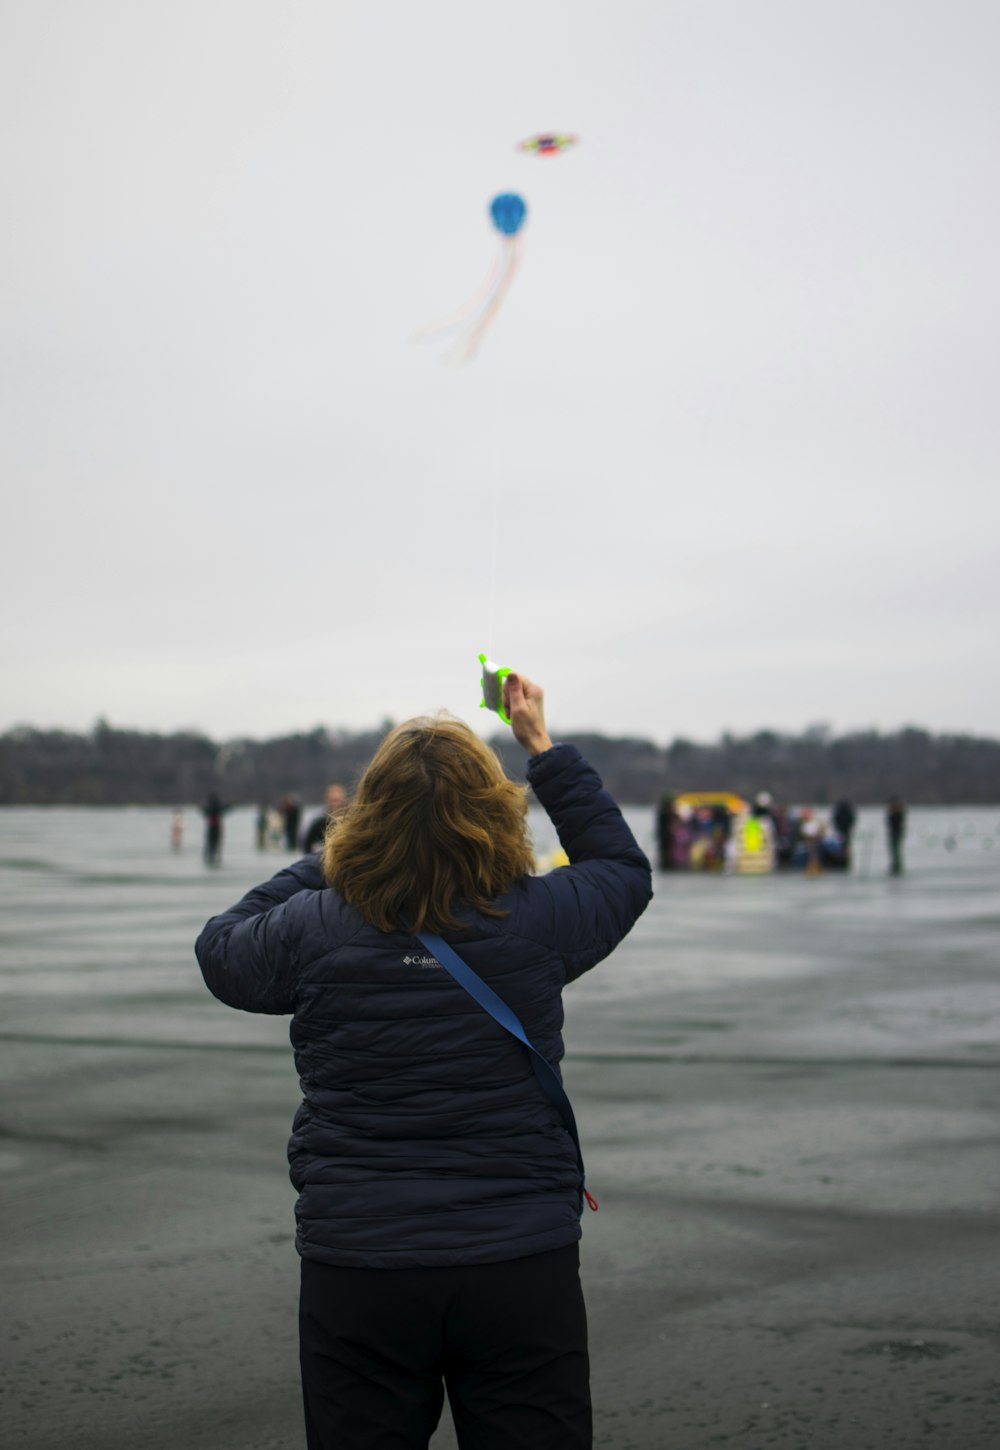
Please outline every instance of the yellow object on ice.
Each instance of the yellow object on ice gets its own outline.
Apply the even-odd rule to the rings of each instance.
[[[764,832],[759,818],[751,816],[746,821],[744,827],[744,844],[747,854],[759,854],[764,846]]]
[[[569,857],[561,847],[553,851],[535,858],[535,868],[536,874],[542,874],[570,864]]]
[[[739,814],[733,819],[731,842],[732,847],[731,860],[732,869],[739,874],[767,874],[774,870],[776,864],[774,827],[770,819],[749,814]]]

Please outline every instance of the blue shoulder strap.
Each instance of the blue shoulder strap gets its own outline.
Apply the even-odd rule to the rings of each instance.
[[[585,1189],[585,1173],[578,1132],[571,1104],[557,1072],[544,1056],[533,1046],[516,1014],[468,965],[441,936],[417,931],[416,936],[432,955],[487,1013],[526,1047],[533,1070],[542,1089],[558,1111],[574,1143],[581,1180],[581,1213],[584,1199],[595,1212],[598,1204]]]

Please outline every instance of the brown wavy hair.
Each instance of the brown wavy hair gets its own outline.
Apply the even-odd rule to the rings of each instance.
[[[453,907],[459,902],[494,918],[507,915],[494,901],[534,866],[527,825],[527,789],[507,779],[496,754],[461,720],[445,715],[404,721],[384,738],[362,777],[350,806],[327,831],[323,861],[324,877],[373,927],[390,932],[405,924],[410,931],[460,929]]]

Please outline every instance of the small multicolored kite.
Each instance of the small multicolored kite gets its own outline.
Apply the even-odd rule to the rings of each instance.
[[[519,150],[541,156],[553,156],[578,143],[579,138],[574,135],[563,133],[547,133],[534,136],[517,144]]]
[[[450,332],[459,332],[458,359],[467,362],[474,357],[487,331],[511,286],[520,263],[520,233],[527,215],[527,207],[522,197],[514,193],[501,193],[492,199],[489,210],[492,223],[501,236],[501,250],[482,286],[456,313],[441,321],[420,329],[414,336],[416,340],[425,340]]]

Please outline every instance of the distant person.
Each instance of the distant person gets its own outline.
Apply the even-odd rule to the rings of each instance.
[[[823,825],[810,808],[804,808],[800,815],[799,836],[805,847],[804,876],[809,877],[818,877],[822,875],[821,844],[824,831]]]
[[[257,851],[265,851],[267,847],[268,824],[270,808],[266,802],[261,802],[258,807],[255,823],[255,836]]]
[[[789,868],[792,864],[795,842],[795,817],[785,805],[772,806],[772,818],[775,834],[775,863],[777,868]]]
[[[675,869],[676,864],[673,854],[675,832],[678,821],[675,805],[675,796],[669,792],[661,797],[656,816],[656,831],[658,858],[658,868],[662,871]]]
[[[725,871],[728,865],[733,829],[733,814],[724,803],[715,803],[709,810],[708,846],[704,862],[706,869],[717,871]]]
[[[685,801],[676,810],[676,819],[673,832],[672,848],[673,869],[692,869],[691,849],[696,837],[696,830],[693,807]]]
[[[856,823],[856,812],[854,807],[847,799],[842,799],[836,805],[832,819],[834,828],[842,840],[845,865],[849,865],[851,852],[851,842]]]
[[[760,819],[766,818],[774,821],[774,806],[772,794],[766,790],[755,793],[751,810],[754,817]]]
[[[903,871],[902,854],[902,844],[905,833],[906,809],[901,799],[894,794],[888,800],[886,810],[886,823],[890,860],[890,874],[894,876],[901,875]]]
[[[285,796],[281,804],[285,846],[290,851],[294,851],[297,845],[301,819],[301,803],[297,795]]]
[[[180,852],[183,843],[184,823],[183,809],[175,808],[171,816],[170,835],[170,843],[172,850],[176,853]]]
[[[723,855],[732,835],[733,825],[733,813],[725,803],[720,802],[711,807],[712,834],[719,851]]]
[[[204,858],[207,865],[221,865],[221,853],[223,829],[223,814],[230,808],[221,802],[216,793],[212,791],[202,808],[205,824]]]
[[[538,1050],[555,1063],[562,1059],[563,988],[610,955],[651,899],[650,866],[616,804],[577,749],[547,736],[541,687],[511,673],[502,687],[514,737],[529,755],[527,777],[565,847],[571,864],[542,878],[533,874],[525,788],[507,779],[497,756],[464,722],[442,717],[407,721],[385,736],[322,855],[295,862],[206,924],[195,949],[208,989],[233,1008],[292,1017],[291,1033],[303,1090],[288,1149],[298,1218],[300,1355],[308,1450],[426,1450],[440,1418],[446,1386],[460,1447],[472,1450],[592,1450],[586,1315],[579,1275],[580,1218],[585,1196],[580,1163],[565,1117],[541,1085],[527,1050],[433,956],[452,946],[479,984],[499,993]]]
[[[700,806],[694,810],[690,823],[691,835],[691,843],[688,855],[691,869],[697,871],[712,871],[717,865],[712,832],[713,828],[713,812],[709,806]]]
[[[308,828],[303,839],[302,847],[303,853],[317,852],[323,849],[327,826],[330,821],[339,815],[346,809],[347,799],[344,787],[338,783],[328,785],[325,796],[326,808],[324,813],[315,817]]]
[[[771,796],[766,792],[761,792],[755,798],[749,812],[738,812],[730,823],[730,830],[725,843],[726,871],[754,875],[768,874],[776,868],[776,838],[772,812]]]

